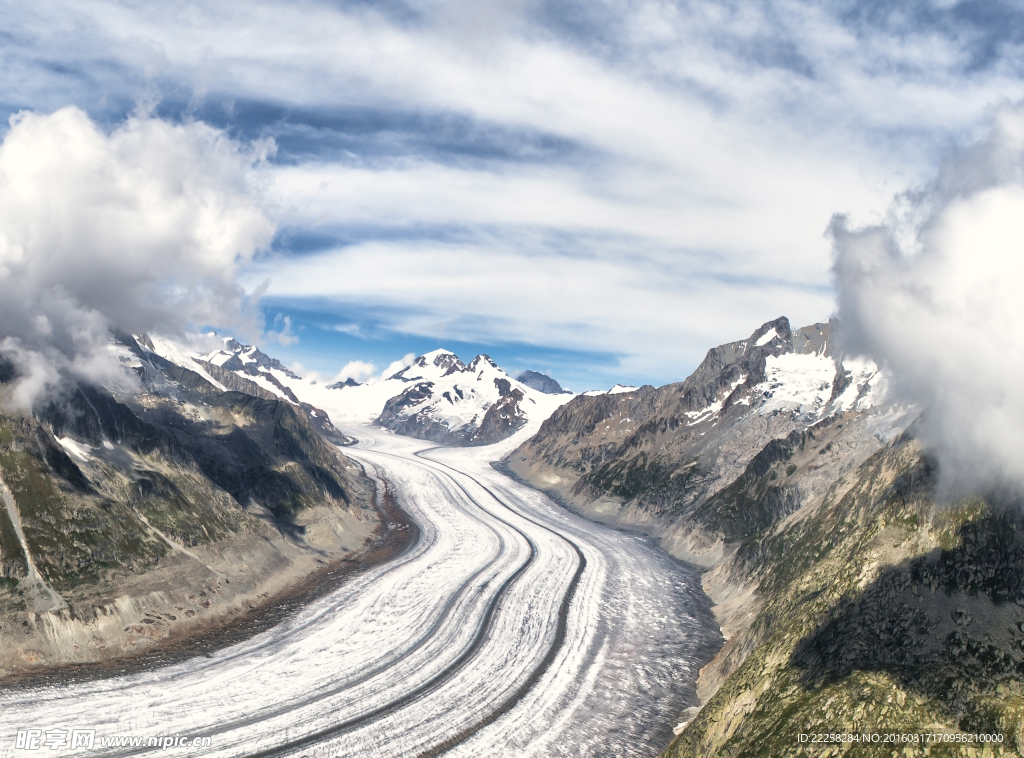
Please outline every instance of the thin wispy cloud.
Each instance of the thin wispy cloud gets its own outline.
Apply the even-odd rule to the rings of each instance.
[[[882,221],[894,194],[925,181],[951,144],[979,136],[993,107],[1024,97],[1024,15],[1011,4],[992,2],[735,2],[468,3],[194,3],[181,7],[94,2],[34,6],[15,13],[3,54],[6,109],[50,110],[72,102],[112,128],[140,103],[170,121],[202,119],[245,141],[272,137],[278,152],[265,176],[265,212],[280,230],[272,255],[259,258],[241,279],[249,289],[269,277],[265,304],[332,303],[364,311],[386,346],[389,332],[486,344],[511,343],[618,356],[594,382],[614,377],[659,382],[683,377],[711,344],[743,336],[764,320],[784,313],[799,323],[827,318],[833,308],[826,225],[837,210],[858,226]],[[290,354],[303,360],[310,338],[299,329]],[[332,374],[347,361],[382,358],[349,353],[321,370]]]

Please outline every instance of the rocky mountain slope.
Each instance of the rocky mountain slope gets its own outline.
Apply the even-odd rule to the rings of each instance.
[[[592,518],[649,531],[672,554],[703,566],[716,565],[743,540],[817,500],[837,475],[855,467],[904,429],[914,417],[912,410],[885,403],[886,376],[868,361],[838,361],[832,349],[830,324],[818,324],[793,331],[785,317],[759,327],[748,339],[714,348],[690,378],[677,384],[578,396],[551,415],[537,435],[508,457],[507,465],[515,474],[557,495]],[[743,478],[748,466],[761,467],[805,449],[805,434],[828,439],[827,451],[812,460],[793,460],[767,493],[749,490]],[[749,501],[761,504],[753,512],[741,506]]]
[[[1017,505],[994,507],[980,497],[941,506],[933,499],[936,466],[924,453],[910,430],[833,484],[818,510],[743,542],[732,557],[706,576],[706,586],[727,603],[743,593],[755,599],[749,622],[737,628],[718,657],[702,673],[703,705],[666,752],[665,756],[912,755],[971,756],[1021,755],[1024,750],[1024,523]],[[798,736],[837,732],[858,737],[841,745],[801,743]],[[998,735],[999,744],[955,743],[976,734]],[[885,744],[886,735],[908,734],[918,742]],[[758,478],[767,487],[772,467]],[[879,734],[878,742],[864,740],[863,735]]]
[[[389,381],[399,380],[407,385],[401,393],[388,400],[375,423],[404,435],[455,445],[479,445],[493,443],[509,437],[525,425],[529,417],[544,416],[566,399],[531,387],[511,378],[486,355],[479,355],[466,366],[454,353],[438,350],[417,358],[412,365],[396,373]]]
[[[707,567],[703,582],[728,642],[702,673],[698,689],[703,705],[683,714],[667,756],[904,755],[907,745],[801,743],[798,735],[821,733],[1000,733],[1005,742],[984,755],[1016,755],[1024,745],[1024,524],[1016,508],[994,507],[981,498],[939,506],[934,498],[936,467],[917,442],[911,425],[920,410],[895,404],[887,391],[887,376],[868,361],[844,359],[834,348],[834,323],[793,330],[784,318],[763,325],[747,339],[712,349],[695,373],[682,383],[624,393],[577,397],[550,416],[537,435],[511,454],[503,465],[589,517],[648,532],[674,555]],[[969,755],[968,746],[931,745],[930,755]],[[910,753],[926,754],[920,743]]]
[[[81,383],[68,387],[28,413],[7,411],[0,414],[0,630],[0,675],[43,665],[104,660],[143,649],[157,641],[186,633],[202,620],[212,622],[255,607],[296,580],[363,549],[381,524],[370,481],[322,432],[332,433],[328,419],[240,380],[227,388],[210,375],[225,370],[211,364],[208,371],[177,366],[125,334],[110,345],[135,387],[117,390]],[[17,377],[17,368],[8,363],[0,375],[0,395]]]

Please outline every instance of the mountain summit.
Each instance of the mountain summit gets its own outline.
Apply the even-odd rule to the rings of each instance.
[[[748,531],[778,521],[817,495],[826,470],[859,463],[905,429],[914,415],[885,403],[887,377],[870,361],[843,358],[834,352],[831,324],[820,323],[794,330],[785,316],[761,325],[748,338],[710,349],[701,365],[685,381],[659,387],[615,388],[611,392],[578,396],[554,412],[537,434],[507,460],[512,471],[604,521],[640,526],[655,535],[670,553],[700,565],[716,565]],[[872,424],[844,425],[817,434],[844,436],[843,455],[822,453],[806,476],[780,482],[777,506],[758,515],[738,511],[733,522],[721,518],[714,501],[771,442],[797,435],[844,413],[870,412]]]
[[[524,426],[530,418],[544,418],[559,404],[557,399],[549,397],[545,392],[511,378],[487,355],[480,354],[466,366],[453,352],[438,350],[416,358],[412,365],[394,374],[388,381],[401,381],[409,384],[401,393],[387,401],[376,423],[402,434],[457,445],[476,445],[489,444],[507,438]]]

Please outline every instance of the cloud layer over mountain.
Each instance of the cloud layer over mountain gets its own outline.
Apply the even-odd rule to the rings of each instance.
[[[900,199],[885,225],[851,230],[843,217],[836,217],[832,226],[836,253],[835,272],[839,295],[839,315],[847,329],[851,350],[870,353],[892,369],[905,396],[926,406],[923,427],[926,438],[938,451],[947,483],[957,492],[998,483],[1024,491],[1024,324],[1024,107],[1000,109],[988,136],[948,161],[930,186]]]
[[[123,379],[112,368],[108,350],[109,330],[179,332],[193,322],[243,326],[245,295],[235,280],[240,267],[271,242],[274,229],[260,208],[252,169],[272,143],[244,148],[221,131],[199,123],[172,123],[146,116],[134,116],[107,134],[82,111],[70,106],[47,115],[26,112],[15,115],[0,147],[0,321],[4,327],[0,351],[19,366],[22,376],[11,401],[25,407],[44,386],[54,384],[64,372],[97,379]]]

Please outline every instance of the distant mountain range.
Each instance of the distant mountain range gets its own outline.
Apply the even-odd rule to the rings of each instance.
[[[532,420],[538,424],[573,394],[564,392],[554,379],[532,371],[523,374],[531,383],[513,379],[486,355],[479,355],[466,365],[451,351],[437,350],[416,358],[412,364],[379,381],[364,384],[349,380],[322,386],[301,377],[255,347],[227,338],[222,349],[201,355],[163,340],[139,337],[160,355],[193,368],[225,387],[238,388],[237,380],[249,381],[268,394],[307,409],[313,420],[333,419],[339,423],[373,423],[405,435],[452,445],[481,445],[503,440],[526,426]]]

